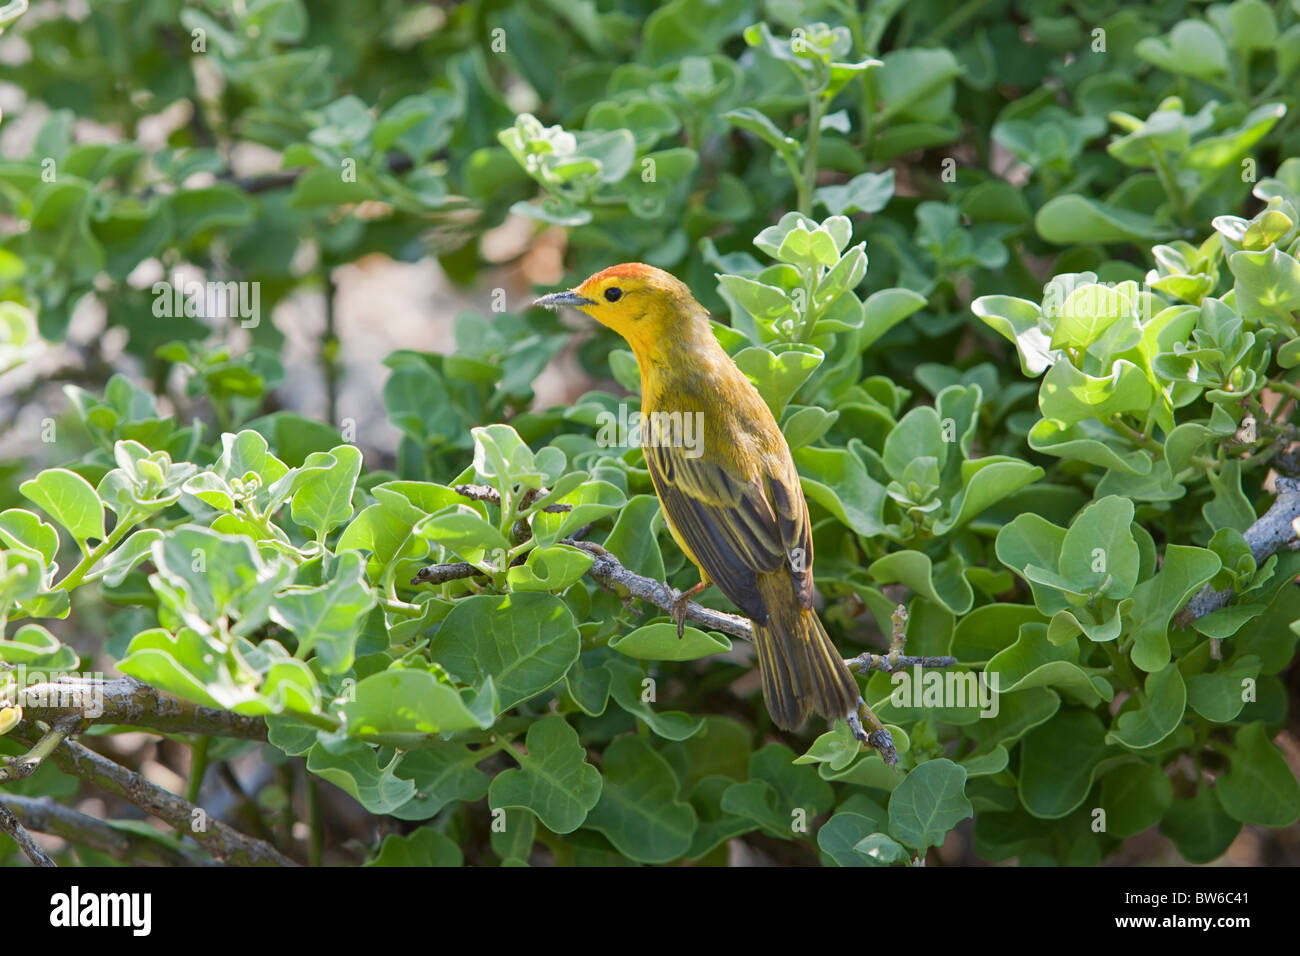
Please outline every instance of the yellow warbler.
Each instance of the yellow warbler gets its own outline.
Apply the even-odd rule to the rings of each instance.
[[[683,283],[662,270],[635,262],[604,269],[573,290],[546,296],[536,303],[548,307],[572,306],[620,334],[632,348],[642,376],[643,453],[671,534],[701,574],[701,583],[677,599],[674,614],[680,633],[689,597],[712,583],[753,621],[753,632],[766,706],[778,727],[797,730],[812,709],[829,720],[850,717],[855,729],[860,697],[858,686],[813,610],[812,541],[807,507],[788,445],[766,403],[714,337],[708,314]]]

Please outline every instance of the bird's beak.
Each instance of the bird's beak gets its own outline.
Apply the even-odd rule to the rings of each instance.
[[[569,290],[551,294],[535,300],[534,305],[554,309],[558,309],[563,306],[578,307],[596,305],[595,301],[580,295],[576,291]]]

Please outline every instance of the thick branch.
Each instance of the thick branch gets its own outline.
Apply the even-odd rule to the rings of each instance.
[[[0,793],[0,807],[8,807],[26,828],[58,837],[80,847],[85,847],[132,863],[153,863],[172,866],[192,866],[201,862],[176,849],[158,841],[129,834],[104,821],[61,805],[48,796],[32,797]]]
[[[1299,536],[1296,523],[1300,516],[1300,479],[1279,477],[1275,481],[1276,498],[1272,506],[1243,533],[1257,566],[1262,565],[1267,558],[1284,547],[1293,547]],[[1231,588],[1216,590],[1206,585],[1190,600],[1175,621],[1182,628],[1200,618],[1227,605],[1233,594]]]
[[[90,723],[124,724],[169,733],[193,733],[265,741],[267,732],[265,722],[261,719],[182,701],[130,677],[120,677],[106,680],[68,676],[23,687],[11,686],[0,698],[0,703],[15,703],[23,707],[25,719],[52,722],[73,716]]]

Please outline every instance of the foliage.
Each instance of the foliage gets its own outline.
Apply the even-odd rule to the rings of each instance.
[[[22,371],[63,338],[80,303],[101,304],[132,365],[69,385],[54,448],[7,466],[0,484],[0,661],[50,673],[94,668],[58,635],[89,621],[114,669],[184,700],[265,720],[270,744],[224,741],[212,761],[252,751],[340,788],[370,813],[412,822],[370,850],[375,864],[526,863],[544,853],[560,864],[725,863],[734,839],[779,860],[873,867],[921,861],[956,826],[970,826],[982,860],[1094,865],[1154,825],[1189,863],[1217,859],[1244,825],[1286,827],[1300,819],[1300,782],[1273,740],[1290,717],[1285,675],[1300,637],[1300,551],[1256,557],[1245,534],[1270,504],[1269,470],[1295,473],[1291,412],[1300,390],[1300,140],[1295,123],[1300,10],[1248,0],[1202,6],[1006,0],[985,4],[669,0],[666,4],[382,3],[366,18],[344,2],[151,0],[17,22],[31,58],[0,73],[48,111],[27,156],[0,161],[0,369]],[[997,688],[997,711],[902,694],[884,672],[863,681],[864,697],[895,733],[899,770],[857,745],[844,723],[777,734],[729,637],[691,627],[680,641],[664,613],[601,588],[573,534],[604,545],[627,569],[684,589],[698,579],[664,528],[639,449],[604,441],[603,428],[637,398],[590,390],[570,407],[538,407],[532,383],[573,334],[554,316],[527,309],[457,317],[454,352],[394,352],[382,397],[402,442],[393,461],[365,460],[343,421],[314,421],[278,404],[283,334],[274,323],[209,309],[140,277],[191,263],[211,281],[256,286],[263,318],[302,286],[331,288],[331,268],[377,252],[409,262],[431,253],[457,284],[491,279],[480,239],[512,215],[564,231],[568,284],[617,261],[642,260],[677,273],[713,311],[718,336],[782,423],[812,511],[822,616],[845,656],[881,650],[897,598],[909,605],[908,653],[955,656],[954,674]],[[578,350],[591,376],[638,390],[631,355],[601,331]],[[158,148],[143,145],[145,121],[178,104],[190,112]],[[1190,621],[1179,612],[1202,587],[1233,590],[1228,605]],[[50,767],[9,789],[67,796],[70,779]],[[235,172],[235,146],[273,151],[279,171]],[[411,583],[422,566],[461,562],[473,570],[438,585]],[[108,125],[112,142],[87,139],[82,119]],[[181,735],[205,767],[209,740]]]

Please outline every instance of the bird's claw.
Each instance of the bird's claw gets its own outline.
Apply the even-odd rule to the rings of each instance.
[[[687,609],[691,597],[689,593],[685,593],[676,588],[672,588],[672,608],[671,615],[677,627],[677,635],[679,640],[683,638]]]
[[[880,753],[886,765],[896,768],[898,760],[896,748],[889,730],[881,723],[864,701],[860,697],[857,710],[847,716],[847,721],[855,738]],[[863,727],[862,718],[864,714],[873,729],[869,732]]]

